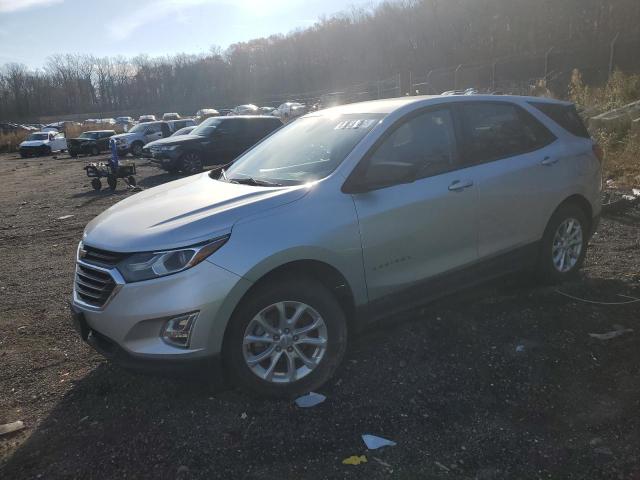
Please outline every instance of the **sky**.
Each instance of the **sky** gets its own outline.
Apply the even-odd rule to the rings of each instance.
[[[11,62],[23,63],[32,68],[41,68],[45,63],[48,56],[57,53],[83,53],[105,56],[123,55],[127,57],[143,54],[158,56],[180,53],[200,53],[209,51],[211,46],[225,48],[233,43],[312,26],[320,16],[328,16],[354,7],[375,5],[376,0],[148,0],[0,0],[0,65]]]

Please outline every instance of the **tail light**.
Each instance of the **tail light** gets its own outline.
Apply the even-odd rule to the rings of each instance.
[[[601,146],[596,143],[594,143],[592,147],[593,152],[596,157],[599,161],[601,163],[603,162],[604,156],[604,152]]]

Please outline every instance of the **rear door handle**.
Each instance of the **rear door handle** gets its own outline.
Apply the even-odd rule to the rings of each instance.
[[[557,158],[554,158],[547,156],[541,162],[542,165],[546,166],[550,166],[555,164],[558,162]]]
[[[460,180],[455,180],[448,187],[449,191],[461,191],[472,186],[473,186],[473,181],[469,180],[462,181]]]

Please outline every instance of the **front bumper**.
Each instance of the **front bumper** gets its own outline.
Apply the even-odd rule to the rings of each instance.
[[[125,143],[116,143],[116,148],[119,155],[123,155],[123,156],[130,152],[130,145]]]
[[[152,358],[133,355],[122,348],[112,340],[89,327],[83,312],[71,303],[71,309],[73,326],[82,339],[107,359],[126,368],[145,372],[162,373],[170,372],[179,373],[186,371],[194,372],[200,370],[211,371],[215,372],[214,378],[223,378],[221,356],[216,354],[207,357],[173,360],[162,358]]]
[[[30,156],[39,156],[47,154],[51,151],[50,147],[46,145],[41,145],[37,146],[30,146],[20,147],[19,150],[20,155],[29,157]]]
[[[151,151],[152,159],[151,157],[151,162],[166,170],[176,169],[179,164],[179,160],[182,153],[180,150],[174,150],[172,151]]]
[[[115,292],[101,309],[82,302],[74,289],[72,308],[74,325],[84,340],[105,356],[123,364],[161,364],[190,363],[207,360],[220,355],[225,328],[233,310],[242,296],[250,286],[250,282],[205,260],[195,267],[173,275],[135,283],[120,283]],[[200,311],[192,330],[188,349],[167,344],[161,337],[162,329],[168,319],[189,312]]]

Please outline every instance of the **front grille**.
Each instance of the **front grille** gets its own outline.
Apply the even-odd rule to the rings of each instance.
[[[85,265],[77,264],[75,281],[76,293],[80,300],[88,304],[97,307],[102,307],[110,297],[116,285],[110,274],[100,270],[95,269]]]
[[[111,252],[84,245],[82,249],[84,251],[81,255],[82,260],[88,262],[106,266],[114,266],[121,260],[127,256],[127,254],[116,252]]]

